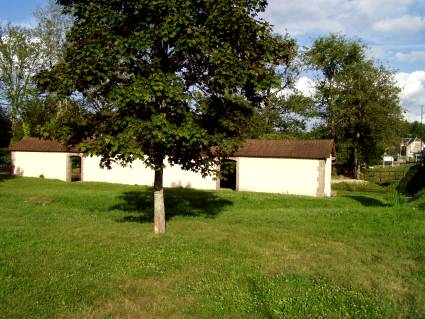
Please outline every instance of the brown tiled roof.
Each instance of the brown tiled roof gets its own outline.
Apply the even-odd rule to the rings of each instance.
[[[56,140],[47,140],[31,137],[25,137],[17,143],[12,145],[9,149],[11,151],[34,152],[78,152],[77,148],[73,147],[69,148]]]
[[[264,140],[248,139],[243,142],[239,148],[234,154],[235,157],[260,157],[283,158],[315,159],[322,159],[327,158],[331,155],[336,156],[334,141],[332,140]]]
[[[233,155],[235,157],[260,157],[283,158],[321,159],[330,157],[330,155],[335,156],[335,146],[333,140],[262,140],[250,139],[244,141],[239,148]],[[76,147],[69,148],[55,140],[46,140],[30,137],[25,137],[19,142],[8,148],[12,151],[41,152],[78,152]]]

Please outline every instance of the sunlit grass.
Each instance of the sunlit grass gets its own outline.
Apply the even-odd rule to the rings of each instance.
[[[338,185],[337,197],[321,199],[304,197],[224,191],[212,192],[178,189],[166,189],[167,233],[160,237],[153,235],[151,190],[147,187],[89,183],[67,183],[41,179],[18,178],[0,180],[0,317],[5,318],[299,318],[307,317],[345,318],[419,318],[425,316],[425,217],[423,201],[419,198],[408,203],[395,205],[387,189],[377,187],[352,190]]]

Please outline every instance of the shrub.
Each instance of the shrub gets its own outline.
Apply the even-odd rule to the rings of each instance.
[[[397,187],[397,190],[402,193],[412,195],[417,193],[425,187],[425,167],[420,165],[412,166],[404,177],[399,183]]]

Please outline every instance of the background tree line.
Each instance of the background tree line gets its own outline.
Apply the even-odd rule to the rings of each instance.
[[[63,15],[60,7],[52,1],[45,7],[40,8],[34,12],[36,23],[34,27],[25,27],[9,23],[0,25],[0,97],[2,121],[6,123],[2,125],[3,146],[9,144],[8,136],[14,143],[24,136],[37,136],[40,128],[58,113],[58,107],[57,98],[39,93],[34,76],[43,69],[50,68],[62,59],[66,32],[70,28],[72,21],[69,16]]]
[[[367,47],[359,41],[348,39],[340,35],[329,35],[317,39],[310,48],[301,48],[285,63],[270,66],[280,78],[258,94],[262,102],[248,122],[243,125],[242,137],[286,139],[315,138],[331,138],[336,140],[339,166],[358,177],[361,166],[376,163],[385,152],[395,152],[401,136],[424,134],[416,128],[417,124],[405,124],[399,99],[399,89],[395,82],[393,71],[366,56]],[[41,93],[34,76],[42,71],[50,70],[64,59],[66,34],[72,26],[73,18],[71,14],[63,14],[62,7],[53,2],[35,12],[36,24],[32,29],[8,24],[0,27],[0,96],[1,102],[0,119],[1,131],[0,148],[25,136],[50,136],[59,132],[63,136],[74,135],[76,130],[84,131],[85,112],[98,108],[104,102],[101,96],[93,94],[82,99],[61,96],[53,90]],[[295,88],[296,80],[303,72],[313,78],[313,96],[306,96]]]

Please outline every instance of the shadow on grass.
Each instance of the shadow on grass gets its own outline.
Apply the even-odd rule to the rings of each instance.
[[[227,206],[233,205],[233,202],[218,197],[214,192],[202,191],[192,189],[178,188],[164,189],[166,219],[168,220],[176,216],[190,216],[195,217],[200,216],[208,218],[213,218],[220,213]],[[154,214],[153,209],[153,192],[151,188],[146,191],[134,191],[124,192],[120,197],[121,203],[110,207],[110,210],[120,210],[130,214],[118,220],[120,222],[137,222],[139,223],[152,222]]]
[[[257,311],[260,313],[262,318],[272,319],[276,317],[274,317],[273,309],[271,309],[269,304],[270,300],[270,296],[265,292],[263,288],[259,286],[257,282],[254,279],[250,278],[247,280],[248,288],[248,289],[253,300],[256,300]]]
[[[425,210],[425,191],[421,191],[416,194],[414,195],[416,196],[409,197],[409,203],[413,205],[419,209],[420,210]]]
[[[359,195],[345,195],[344,197],[352,199],[358,202],[362,205],[368,207],[385,207],[390,206],[386,203],[383,203],[383,202],[377,199],[371,197]]]

